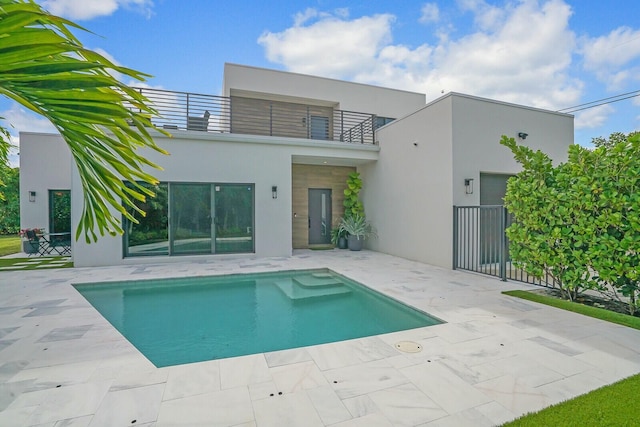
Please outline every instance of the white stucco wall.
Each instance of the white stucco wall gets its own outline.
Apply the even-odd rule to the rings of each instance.
[[[458,205],[478,205],[480,201],[480,172],[491,173],[514,174],[522,170],[514,159],[511,150],[499,144],[502,135],[515,138],[518,144],[525,145],[548,154],[556,163],[566,161],[569,144],[573,143],[574,135],[573,116],[554,112],[458,94],[449,94],[452,100],[453,156],[453,204]],[[470,195],[465,194],[464,178],[474,178],[474,193]],[[527,139],[521,139],[517,136],[520,131],[528,134]]]
[[[379,238],[368,243],[370,248],[383,252],[448,268],[452,266],[453,205],[479,205],[480,172],[514,174],[520,170],[509,149],[499,144],[501,135],[517,137],[518,132],[526,132],[530,136],[518,142],[546,152],[557,162],[566,160],[568,147],[573,141],[573,116],[457,94],[447,94],[416,112],[381,129],[377,134],[381,150],[378,163],[359,168],[363,172],[364,184],[363,199],[367,216],[379,230]],[[474,194],[465,195],[464,178],[474,178]]]
[[[20,142],[20,229],[40,227],[49,230],[49,203],[48,190],[71,189],[71,175],[72,165],[70,151],[59,135],[45,134],[26,132],[21,132],[19,136]],[[36,191],[36,202],[29,202],[29,191]]]
[[[172,182],[235,183],[255,183],[255,256],[286,256],[292,253],[291,170],[292,156],[314,158],[339,156],[344,160],[376,160],[378,155],[377,147],[348,146],[343,143],[339,149],[330,143],[321,144],[303,140],[281,140],[255,136],[176,131],[173,138],[167,138],[158,134],[155,138],[158,145],[170,152],[169,157],[150,150],[144,151],[145,157],[161,166],[163,170],[149,170],[159,181]],[[76,242],[74,250],[74,261],[76,266],[112,265],[126,263],[165,262],[184,260],[183,256],[141,257],[131,257],[123,259],[122,236],[104,236],[94,243]],[[72,223],[77,224],[82,207],[82,197],[78,176],[74,175],[72,198]],[[274,185],[278,187],[278,198],[273,200],[271,189]],[[235,258],[244,255],[234,254]]]
[[[244,91],[268,94],[275,94],[292,97],[299,98],[302,103],[304,99],[321,100],[330,103],[338,103],[338,109],[375,114],[379,116],[397,118],[410,113],[425,105],[425,95],[418,93],[313,76],[227,63],[224,67],[224,81],[223,96],[230,96],[233,91]]]
[[[451,251],[447,249],[447,242],[451,242],[451,235],[445,224],[451,220],[452,192],[451,182],[452,170],[452,156],[451,101],[446,99],[431,106],[428,111],[424,108],[381,129],[377,135],[380,145],[380,158],[377,163],[360,168],[363,180],[363,200],[366,215],[378,231],[378,238],[367,242],[368,248],[406,258],[443,266],[450,265]]]

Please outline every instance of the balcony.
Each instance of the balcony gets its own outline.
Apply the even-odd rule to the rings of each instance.
[[[217,133],[229,133],[334,141],[375,145],[375,129],[377,121],[375,115],[334,109],[330,107],[239,97],[227,97],[170,91],[146,88],[135,88],[148,99],[160,115],[150,118],[155,126],[169,130],[188,130]]]

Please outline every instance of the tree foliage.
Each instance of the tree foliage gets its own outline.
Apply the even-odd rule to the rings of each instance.
[[[3,190],[5,195],[4,200],[0,200],[0,234],[17,234],[20,229],[19,185],[19,168],[4,167],[0,164],[0,179],[4,184]]]
[[[501,144],[511,149],[515,158],[523,167],[523,171],[509,181],[504,205],[515,217],[514,223],[507,229],[512,260],[534,277],[551,276],[566,298],[573,300],[585,289],[593,289],[627,297],[631,314],[636,310],[640,283],[640,134],[621,138],[616,133],[592,150],[576,145],[570,147],[567,162],[554,167],[548,155],[524,146],[518,146],[513,138],[502,137]]]
[[[11,147],[10,136],[7,130],[0,125],[0,202],[7,200],[3,189],[6,185],[7,174],[11,168],[9,164],[8,155],[9,157],[9,151]],[[0,117],[0,121],[4,118]]]
[[[608,146],[612,146],[617,144],[624,143],[631,137],[640,134],[640,132],[632,132],[627,135],[621,132],[613,132],[608,138],[602,137],[598,137],[592,138],[592,143],[595,147]]]
[[[99,235],[122,233],[120,214],[135,221],[123,204],[143,214],[134,204],[134,200],[143,200],[154,193],[142,185],[124,186],[123,180],[156,184],[157,180],[145,171],[146,167],[159,168],[136,152],[144,146],[165,154],[155,143],[149,132],[151,125],[149,118],[157,114],[144,96],[116,79],[111,73],[119,73],[128,78],[143,80],[147,75],[134,70],[116,65],[102,55],[84,48],[70,29],[85,30],[71,21],[50,14],[32,0],[0,0],[0,93],[50,120],[69,147],[79,174],[84,196],[84,205],[76,233],[77,240],[83,233],[87,242],[96,241]],[[0,156],[8,150],[9,141],[6,128],[0,126]]]

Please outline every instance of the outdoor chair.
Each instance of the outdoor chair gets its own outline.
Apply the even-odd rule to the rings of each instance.
[[[208,110],[204,112],[203,117],[189,116],[187,122],[187,130],[208,131],[208,125],[210,114]]]
[[[29,256],[33,255],[37,253],[38,255],[42,256],[48,253],[48,243],[39,237],[34,230],[26,230],[26,234],[28,242],[32,249],[28,255]]]

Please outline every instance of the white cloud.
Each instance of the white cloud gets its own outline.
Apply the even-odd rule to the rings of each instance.
[[[439,6],[435,3],[427,3],[422,6],[421,11],[421,15],[418,22],[425,24],[438,22],[440,18]]]
[[[57,131],[50,121],[22,107],[14,102],[8,110],[0,112],[0,117],[3,117],[2,124],[10,133],[10,143],[15,147],[9,157],[9,164],[13,167],[18,166],[19,160],[17,154],[19,151],[19,132],[29,132],[56,133]]]
[[[640,66],[638,62],[640,58],[640,29],[634,30],[628,27],[619,27],[606,35],[593,38],[587,37],[580,39],[581,49],[585,69],[594,72],[597,78],[606,84],[610,90],[619,90],[632,81],[640,81]]]
[[[576,130],[583,129],[590,129],[597,128],[603,125],[607,120],[615,111],[613,107],[607,104],[580,111],[575,115],[574,126]]]
[[[267,58],[273,62],[283,64],[290,70],[303,73],[317,74],[332,77],[340,77],[355,73],[363,67],[372,67],[377,53],[380,49],[391,41],[391,27],[394,17],[387,14],[368,16],[348,21],[342,18],[342,15],[330,15],[314,13],[307,10],[303,15],[296,17],[296,25],[280,33],[264,32],[257,41],[265,48]],[[305,26],[310,20],[317,17],[319,19]]]
[[[507,10],[500,9],[499,7],[490,5],[483,0],[459,0],[458,5],[462,11],[472,12],[474,15],[474,22],[481,30],[489,30],[500,24],[500,21],[503,20],[507,12]]]
[[[102,16],[108,16],[112,14],[121,7],[137,10],[149,17],[151,16],[153,7],[153,0],[44,0],[40,2],[44,8],[52,14],[66,17],[75,20],[87,20]]]
[[[582,82],[569,76],[572,54],[576,44],[574,34],[567,26],[572,9],[561,0],[550,0],[544,3],[528,0],[500,9],[479,0],[464,0],[460,4],[465,11],[473,13],[477,29],[457,39],[443,33],[436,45],[423,44],[415,47],[392,43],[392,25],[396,17],[390,14],[367,16],[349,20],[334,16],[314,16],[313,20],[309,20],[278,33],[266,32],[259,39],[269,60],[283,64],[288,70],[424,92],[430,100],[444,92],[455,91],[545,108],[561,108],[578,103],[583,87]]]

